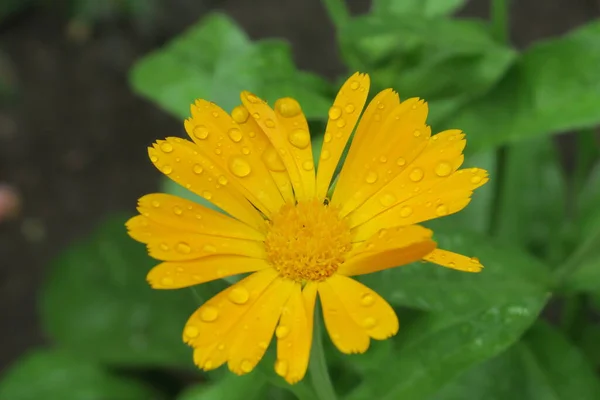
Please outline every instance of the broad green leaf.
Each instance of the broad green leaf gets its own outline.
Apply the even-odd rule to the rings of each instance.
[[[518,340],[522,333],[534,322],[545,303],[546,296],[532,293],[527,295],[487,307],[473,302],[472,310],[458,315],[450,313],[433,313],[427,314],[400,331],[392,349],[382,358],[379,352],[379,362],[371,369],[364,372],[362,383],[348,396],[348,400],[372,399],[391,400],[403,399],[418,400],[424,399],[433,394],[450,381],[473,366],[498,354]],[[365,358],[370,357],[367,351]]]
[[[470,144],[475,148],[487,148],[513,142],[517,142],[530,137],[595,126],[600,123],[600,76],[598,72],[600,65],[600,21],[595,21],[561,38],[541,42],[528,49],[505,77],[486,95],[465,107],[457,115],[445,123],[449,126],[458,127],[468,132],[478,132],[470,136]]]
[[[504,74],[514,60],[516,52],[498,44],[491,38],[485,24],[473,21],[430,18],[413,15],[393,15],[387,14],[371,15],[354,18],[340,30],[340,37],[343,54],[350,68],[371,73],[373,88],[377,90],[391,87],[399,92],[402,98],[419,97],[430,102],[430,122],[436,130],[439,122],[453,113],[470,100],[487,92]],[[479,134],[476,130],[466,131],[472,134]],[[461,125],[454,126],[463,129]]]
[[[170,291],[151,290],[145,279],[147,272],[159,262],[150,259],[144,246],[128,237],[124,224],[127,218],[113,217],[104,222],[91,236],[67,249],[52,265],[40,299],[41,315],[45,331],[59,344],[86,358],[105,363],[127,366],[181,365],[192,366],[192,350],[182,343],[181,332],[186,321],[198,304],[189,289]],[[206,301],[222,285],[210,283],[196,287]]]
[[[453,400],[476,399],[497,400],[518,399],[571,400],[596,400],[600,391],[600,383],[592,367],[581,352],[554,328],[540,321],[524,336],[523,340],[496,358],[471,369],[456,381],[451,383],[429,400]]]
[[[586,254],[578,258],[576,264],[572,266],[572,271],[566,278],[565,287],[571,291],[581,291],[593,293],[600,295],[600,209],[596,208],[595,212],[584,216],[578,220],[577,229],[577,245],[575,251],[576,254],[582,251],[583,247],[587,248]],[[592,244],[590,241],[596,241]]]
[[[255,372],[247,375],[239,376],[230,373],[226,375],[221,379],[215,382],[205,382],[197,385],[185,391],[177,400],[215,400],[219,399],[236,400],[257,400],[264,399],[265,393],[267,388],[265,379],[257,373]]]
[[[466,2],[466,0],[374,0],[372,7],[373,13],[383,15],[388,14],[400,16],[408,14],[412,14],[421,15],[429,17],[446,16],[460,9]]]
[[[535,253],[548,258],[554,265],[566,256],[563,239],[563,228],[567,219],[566,210],[567,181],[559,159],[559,155],[551,138],[535,138],[519,144],[508,147],[506,153],[502,189],[499,194],[500,207],[495,235],[505,242],[512,242],[528,248]]]
[[[485,268],[479,273],[469,273],[457,271],[428,263],[415,263],[363,276],[360,280],[379,293],[394,306],[402,306],[429,311],[436,311],[461,315],[476,308],[505,304],[532,296],[543,298],[550,289],[551,282],[548,268],[540,262],[516,247],[502,246],[487,237],[472,233],[454,233],[436,232],[433,237],[438,243],[438,247],[469,256],[479,257]]]
[[[0,398],[7,400],[35,400],[44,399],[55,400],[153,400],[161,398],[150,389],[133,380],[124,378],[110,373],[95,364],[66,352],[55,350],[37,350],[29,353],[22,358],[5,373],[0,381]]]
[[[289,96],[298,100],[308,118],[324,118],[330,105],[333,95],[329,86],[325,81],[309,73],[298,71],[294,65],[288,43],[277,40],[264,40],[253,44],[244,32],[229,18],[221,14],[212,14],[162,48],[148,55],[135,66],[131,73],[131,82],[136,91],[152,100],[171,113],[181,118],[189,118],[189,107],[196,99],[201,98],[214,102],[227,111],[240,104],[239,96],[241,91],[248,90],[273,103],[277,98]]]

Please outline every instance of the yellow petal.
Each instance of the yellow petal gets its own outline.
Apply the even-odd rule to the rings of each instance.
[[[192,118],[185,121],[185,127],[188,134],[198,146],[201,152],[214,163],[220,167],[224,174],[223,182],[228,181],[230,185],[236,188],[263,213],[268,216],[277,211],[284,203],[283,198],[261,159],[261,154],[255,146],[255,141],[250,137],[245,135],[238,124],[233,120],[229,114],[213,103],[203,100],[197,100],[195,104],[191,106]]]
[[[164,262],[154,267],[147,275],[147,279],[153,289],[175,289],[187,287],[234,275],[261,270],[272,267],[270,263],[266,260],[233,255],[215,255],[194,260],[173,262]]]
[[[329,117],[326,129],[321,152],[317,174],[316,191],[316,195],[319,200],[323,200],[328,192],[331,181],[344,149],[364,107],[368,94],[370,83],[369,75],[356,73],[343,84],[336,97],[332,106],[329,111]]]
[[[349,313],[356,324],[372,338],[379,340],[384,340],[396,334],[399,327],[398,319],[392,307],[380,296],[369,288],[353,279],[340,275],[334,275],[327,280],[327,283],[342,302],[345,308]]]
[[[470,201],[471,196],[474,190],[489,181],[487,171],[476,168],[470,168],[457,171],[447,178],[441,181],[429,190],[421,193],[381,213],[353,229],[357,241],[370,236],[382,228],[415,224],[432,219],[441,217],[455,213],[463,209]]]
[[[345,305],[326,279],[325,281],[318,283],[318,291],[321,301],[325,325],[331,339],[335,346],[342,352],[347,354],[358,353],[363,353],[368,349],[370,340],[366,330],[355,322]]]
[[[283,307],[290,297],[295,281],[283,278],[277,278],[257,300],[239,322],[234,333],[236,337],[232,342],[229,354],[228,366],[231,371],[239,375],[246,374],[253,369],[263,356],[273,336],[277,322],[281,316]]]
[[[172,261],[190,260],[217,254],[234,254],[257,258],[265,258],[266,254],[263,242],[252,240],[206,235],[177,229],[160,224],[144,216],[140,215],[130,219],[127,223],[128,232],[131,237],[147,245],[150,256],[159,260]]]
[[[459,131],[445,131],[430,138],[425,149],[410,165],[387,183],[372,196],[348,216],[350,226],[354,227],[363,223],[383,212],[429,190],[447,178],[460,167],[464,159],[462,154],[465,144],[464,135]],[[405,213],[409,214],[412,210],[405,209]]]
[[[202,305],[187,321],[183,334],[183,340],[196,349],[194,353],[194,361],[200,367],[206,370],[217,368],[229,359],[229,352],[233,341],[236,337],[236,331],[238,324],[241,319],[264,293],[267,287],[277,278],[278,274],[275,269],[271,268],[256,272],[221,292]]]
[[[436,243],[431,239],[432,231],[422,227],[415,225],[404,227],[397,227],[389,229],[382,229],[367,240],[357,245],[350,253],[347,259],[338,270],[339,274],[348,276],[366,274],[411,263],[417,261],[435,249]]]
[[[242,105],[234,108],[231,113],[232,117],[245,135],[249,137],[254,141],[257,152],[261,154],[261,158],[279,190],[284,200],[289,203],[293,203],[295,201],[290,178],[281,158],[265,134],[257,123],[254,118],[251,118],[248,110]]]
[[[430,134],[430,128],[425,125],[428,112],[427,103],[416,98],[406,100],[393,108],[387,107],[380,111],[386,118],[383,123],[374,121],[370,125],[374,130],[362,135],[369,137],[361,145],[361,150],[355,148],[357,155],[349,162],[345,163],[333,196],[332,204],[341,206],[340,216],[346,216],[393,179],[405,170],[426,147]],[[385,103],[373,103],[377,109]],[[384,113],[385,109],[390,112]],[[373,119],[379,115],[375,114]]]
[[[277,337],[277,360],[275,366],[275,371],[289,383],[293,384],[301,380],[304,376],[308,367],[312,338],[313,316],[314,305],[316,294],[316,285],[313,283],[308,283],[303,292],[300,283],[295,283],[288,301],[283,310],[279,324],[275,332]]]
[[[262,241],[265,239],[265,235],[257,230],[220,212],[210,209],[199,204],[176,196],[165,194],[150,194],[138,199],[138,211],[144,216],[157,223],[179,230],[210,235]]]
[[[436,249],[422,259],[449,268],[467,272],[480,272],[484,267],[476,257],[469,257],[456,253],[440,249]]]
[[[285,134],[284,129],[274,110],[269,107],[266,103],[250,92],[244,91],[241,96],[242,101],[252,117],[260,127],[278,153],[289,175],[296,198],[300,200],[306,200],[308,199],[304,185],[304,180],[308,172],[301,167],[306,162],[312,162],[312,159],[295,159],[292,150],[292,146]]]
[[[186,140],[178,138],[168,138],[164,141],[159,141],[148,149],[150,158],[156,167],[171,179],[195,193],[203,197],[236,218],[259,230],[264,231],[265,226],[263,217],[241,193],[228,185],[229,181],[225,182],[222,178],[228,176],[228,172],[222,169],[208,158],[203,155],[195,144]]]

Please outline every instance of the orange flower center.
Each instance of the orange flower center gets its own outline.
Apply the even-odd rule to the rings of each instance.
[[[269,223],[270,227],[265,243],[268,258],[281,275],[299,282],[314,281],[321,281],[335,273],[340,265],[344,262],[346,253],[351,249],[351,235],[350,230],[346,222],[338,217],[340,209],[314,201],[300,202],[296,205],[286,204],[274,215]]]

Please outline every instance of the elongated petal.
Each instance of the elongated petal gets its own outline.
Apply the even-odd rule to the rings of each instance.
[[[303,291],[300,283],[295,283],[289,299],[283,310],[279,324],[275,332],[277,337],[277,360],[275,366],[275,371],[289,383],[294,384],[303,378],[305,374],[309,363],[310,351],[312,341],[313,313],[316,294],[316,285],[309,282]]]
[[[213,103],[198,99],[195,104],[191,106],[192,118],[186,121],[184,125],[188,134],[198,146],[201,152],[213,162],[221,168],[226,179],[260,210],[268,216],[277,211],[284,202],[278,189],[261,159],[261,154],[255,146],[255,141],[250,137],[245,135],[236,122],[231,118],[229,114]]]
[[[431,239],[433,232],[420,226],[408,226],[381,230],[364,242],[360,243],[352,250],[347,259],[338,270],[339,274],[348,276],[366,274],[411,263],[419,260],[431,252],[436,246],[435,242]]]
[[[469,257],[449,251],[440,249],[436,249],[422,258],[425,260],[445,267],[466,272],[480,272],[484,267],[476,257]]]
[[[195,144],[186,140],[178,138],[168,138],[164,141],[159,141],[148,149],[150,158],[156,167],[171,179],[188,189],[208,200],[234,217],[261,231],[265,230],[264,221],[261,215],[239,191],[229,186],[228,172],[223,169],[201,153]]]
[[[396,314],[390,305],[380,296],[374,291],[353,279],[340,275],[334,275],[327,280],[327,283],[339,298],[350,315],[356,324],[372,338],[379,340],[384,340],[396,334],[399,327],[399,323]]]
[[[328,192],[331,181],[345,147],[355,127],[367,99],[370,84],[370,80],[369,76],[365,74],[355,73],[343,85],[337,95],[332,107],[329,111],[329,118],[326,129],[317,173],[316,191],[316,195],[319,200],[323,200]]]
[[[374,127],[379,127],[378,131],[369,132],[369,138],[364,144],[351,164],[345,165],[333,196],[332,202],[341,206],[341,216],[346,216],[405,171],[417,159],[427,146],[431,131],[426,122],[428,111],[427,103],[416,98],[412,98],[401,103],[387,113],[385,122]]]
[[[280,318],[284,306],[291,294],[294,282],[288,279],[277,278],[257,300],[239,322],[236,331],[232,333],[236,336],[232,341],[229,353],[228,367],[233,372],[240,375],[250,372],[262,358],[273,336],[277,322]]]
[[[248,110],[242,105],[234,108],[231,113],[232,117],[245,135],[249,137],[254,141],[256,150],[260,154],[262,159],[279,190],[284,200],[289,203],[293,203],[295,200],[289,175],[281,158],[271,143],[254,118],[251,118]]]
[[[325,325],[331,339],[335,346],[342,352],[347,354],[358,353],[363,353],[368,349],[370,340],[367,332],[359,325],[354,320],[342,300],[333,289],[326,279],[325,281],[318,283],[318,292],[320,297]]]
[[[217,211],[210,209],[199,204],[176,196],[165,194],[150,194],[138,199],[138,211],[144,216],[155,222],[178,230],[209,235],[263,241],[265,237],[263,233],[248,225]]]
[[[432,189],[438,184],[444,180],[460,167],[464,158],[462,154],[465,145],[464,136],[460,131],[445,131],[429,139],[425,150],[414,159],[410,165],[380,189],[348,216],[350,226],[353,227],[361,224],[381,213],[408,200]]]
[[[193,260],[173,262],[164,262],[156,266],[148,273],[147,279],[153,289],[176,289],[191,286],[234,275],[261,270],[273,267],[267,260],[233,255],[216,255]]]
[[[207,235],[177,229],[160,224],[142,215],[138,215],[127,222],[128,233],[133,238],[147,245],[150,256],[159,260],[172,261],[190,260],[217,254],[234,254],[257,258],[266,258],[264,242],[259,241]]]
[[[406,226],[441,217],[455,213],[463,209],[469,203],[474,190],[488,181],[488,175],[485,170],[474,168],[457,171],[447,178],[441,181],[429,190],[421,193],[379,214],[362,224],[354,228],[355,240],[362,240],[372,235],[380,229],[395,226]]]
[[[277,271],[271,268],[258,271],[221,292],[206,302],[189,318],[184,329],[183,336],[183,341],[195,348],[194,357],[195,363],[201,368],[208,370],[218,367],[228,360],[231,346],[237,335],[236,330],[239,322],[274,281],[278,275]]]

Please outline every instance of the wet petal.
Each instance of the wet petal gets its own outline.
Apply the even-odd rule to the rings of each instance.
[[[423,258],[424,260],[449,268],[467,272],[480,272],[483,268],[483,267],[478,258],[465,256],[460,254],[445,250],[439,249],[435,249],[435,250]]]

